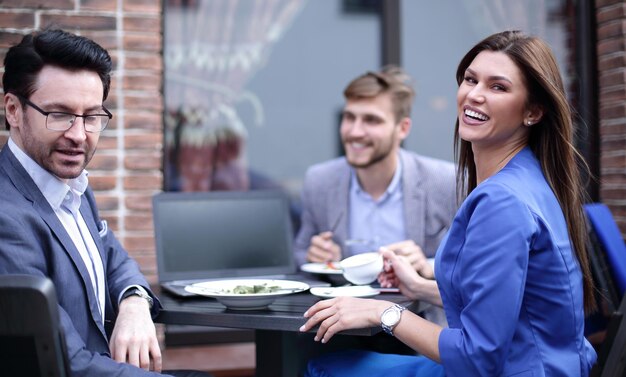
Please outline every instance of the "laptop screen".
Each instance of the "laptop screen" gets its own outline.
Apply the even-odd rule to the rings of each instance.
[[[289,201],[285,194],[278,191],[233,191],[190,193],[175,192],[161,193],[153,196],[153,212],[159,282],[165,282],[175,280],[254,276],[296,273],[296,269],[292,248],[292,234],[289,212]]]

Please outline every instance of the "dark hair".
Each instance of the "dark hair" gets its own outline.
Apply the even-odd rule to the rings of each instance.
[[[527,104],[539,106],[543,111],[542,119],[530,128],[528,144],[540,163],[544,174],[563,211],[572,245],[583,275],[585,310],[590,311],[595,308],[595,297],[593,293],[593,282],[588,260],[586,223],[583,211],[584,193],[580,178],[579,167],[589,169],[573,144],[574,128],[571,109],[568,103],[557,62],[549,46],[539,38],[526,35],[519,31],[506,31],[489,36],[471,49],[462,59],[457,69],[456,78],[459,86],[464,79],[465,71],[479,53],[485,50],[504,53],[514,62],[521,72],[526,84],[528,93]],[[455,156],[458,162],[458,180],[460,194],[467,195],[477,186],[476,172],[471,144],[458,136],[459,121],[457,117],[455,137]]]
[[[24,36],[20,43],[9,48],[4,60],[3,88],[5,93],[11,93],[28,99],[34,90],[34,86],[38,75],[44,66],[51,65],[70,70],[79,70],[83,69],[96,72],[99,76],[103,85],[103,102],[107,98],[110,86],[112,65],[111,59],[107,51],[95,42],[87,38],[66,32],[62,30],[55,29]],[[6,128],[10,129],[9,123],[5,120]]]
[[[382,68],[380,72],[368,72],[358,77],[349,83],[344,92],[345,99],[353,99],[372,98],[384,93],[390,93],[392,97],[392,104],[396,123],[406,117],[410,117],[412,103],[415,96],[414,88],[412,88],[410,76],[397,66],[390,65]]]

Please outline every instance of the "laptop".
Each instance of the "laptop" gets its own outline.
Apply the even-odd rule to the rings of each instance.
[[[203,281],[236,278],[256,278],[298,280],[313,286],[323,286],[328,284],[312,280],[304,275],[298,274],[292,248],[293,231],[289,211],[289,198],[282,191],[266,190],[252,191],[180,192],[159,193],[153,197],[153,213],[159,283],[163,289],[178,296],[195,296],[183,289],[187,285]]]

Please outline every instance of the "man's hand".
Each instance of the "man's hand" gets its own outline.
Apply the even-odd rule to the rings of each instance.
[[[384,246],[384,247],[393,251],[396,255],[403,256],[414,268],[419,274],[421,276],[428,279],[434,279],[434,271],[431,265],[428,261],[421,248],[412,240],[407,240]]]
[[[152,362],[152,369],[157,372],[160,372],[162,368],[162,360],[161,353],[156,334],[156,330],[153,322],[151,318],[148,302],[143,298],[136,296],[130,296],[120,302],[119,312],[111,338],[110,343],[110,349],[113,359],[119,362],[131,364],[149,371]]]
[[[317,262],[322,263],[330,261],[339,261],[341,257],[341,249],[332,239],[332,232],[328,231],[327,232],[323,232],[311,238],[311,243],[307,251],[307,260],[311,262]]]

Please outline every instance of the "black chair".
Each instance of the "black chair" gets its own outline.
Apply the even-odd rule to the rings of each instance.
[[[598,354],[598,359],[591,372],[590,377],[622,377],[626,376],[626,294],[621,302],[620,307],[612,315],[607,328],[606,337]]]
[[[59,318],[57,298],[53,283],[45,277],[26,275],[0,275],[0,375],[7,376],[27,376],[66,377],[70,375],[65,340],[59,324]]]

